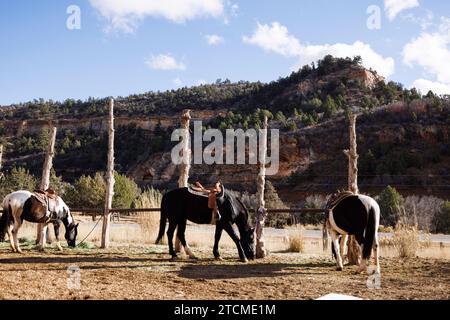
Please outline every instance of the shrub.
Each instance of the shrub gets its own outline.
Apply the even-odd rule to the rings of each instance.
[[[305,248],[303,234],[303,229],[299,227],[295,226],[297,227],[290,228],[289,231],[289,244],[288,251],[290,252],[294,252],[303,253]]]
[[[139,196],[140,190],[136,183],[131,179],[124,175],[118,174],[116,171],[114,174],[115,182],[114,187],[113,208],[130,208],[134,200]]]
[[[394,231],[392,241],[392,243],[397,252],[398,256],[401,258],[411,258],[416,257],[417,250],[418,250],[420,245],[419,238],[419,232],[416,226],[408,226],[399,222]]]
[[[404,204],[404,200],[402,196],[397,192],[395,188],[389,186],[384,190],[382,192],[378,198],[378,202],[380,206],[381,214],[381,224],[385,226],[395,226],[400,218],[400,209]]]
[[[105,182],[101,174],[97,172],[93,177],[89,176],[82,176],[74,182],[73,188],[67,189],[67,201],[70,206],[82,207],[91,208],[102,208],[104,204],[105,195],[106,189]]]
[[[415,195],[411,196],[407,196],[404,202],[405,210],[407,214],[408,222],[410,224],[417,224],[420,230],[431,231],[435,229],[435,225],[434,220],[440,211],[443,205],[444,200],[433,196],[418,196]]]
[[[27,190],[32,191],[36,188],[37,184],[36,178],[32,175],[24,168],[20,167],[18,168],[14,167],[9,174],[7,174],[4,178],[0,179],[0,195],[2,200],[5,195],[14,191],[21,190]]]
[[[158,190],[152,187],[145,190],[145,191],[140,194],[134,202],[134,207],[137,208],[160,208],[162,197],[162,193]]]
[[[298,220],[301,224],[305,224],[318,225],[323,223],[324,218],[323,214],[313,213],[303,213],[299,215]],[[314,209],[322,208],[326,202],[326,197],[323,195],[309,195],[305,200],[305,205],[304,203],[305,208],[309,208]]]
[[[280,199],[276,190],[272,183],[268,180],[266,180],[265,189],[265,205],[266,209],[284,209],[289,207]],[[267,217],[267,224],[272,227],[281,228],[287,224],[288,224],[290,217],[290,213],[279,213],[275,214],[269,214]]]
[[[433,219],[433,229],[435,232],[444,233],[450,233],[450,201],[446,201],[442,204],[441,208],[436,214]]]

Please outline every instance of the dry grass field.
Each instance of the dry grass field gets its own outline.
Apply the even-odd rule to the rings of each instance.
[[[329,252],[323,252],[321,239],[304,237],[302,230],[295,228],[286,230],[288,236],[279,236],[278,232],[267,230],[267,244],[272,253],[267,259],[251,261],[246,264],[238,262],[236,248],[225,233],[222,238],[221,250],[224,261],[215,261],[212,257],[213,232],[210,226],[204,228],[190,226],[187,231],[187,238],[200,260],[192,260],[183,256],[177,261],[170,261],[166,245],[153,245],[154,233],[151,222],[142,221],[137,225],[131,221],[123,220],[112,228],[113,248],[106,250],[97,249],[101,225],[99,225],[89,238],[87,243],[75,249],[66,249],[61,253],[53,246],[49,246],[44,253],[37,252],[33,243],[34,228],[28,225],[20,232],[24,254],[11,253],[7,242],[0,244],[0,299],[315,299],[330,292],[357,296],[366,299],[450,299],[450,247],[437,243],[420,246],[416,257],[400,259],[395,249],[387,241],[381,250],[381,289],[371,289],[367,288],[367,275],[355,273],[356,266],[348,266],[341,272],[336,271]],[[92,229],[93,222],[88,219],[81,219],[80,240]],[[79,287],[72,287],[73,279],[69,267],[79,268]]]

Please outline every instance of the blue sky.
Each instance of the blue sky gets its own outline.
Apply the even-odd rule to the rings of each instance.
[[[62,100],[67,98],[84,99],[88,97],[125,96],[129,94],[169,89],[213,82],[219,78],[232,80],[269,81],[288,75],[291,71],[328,53],[339,55],[363,55],[365,66],[372,67],[390,80],[400,82],[408,87],[415,86],[424,91],[431,89],[442,94],[450,92],[450,2],[438,0],[347,0],[336,1],[316,0],[268,0],[250,1],[228,0],[69,0],[0,1],[0,104],[5,105],[40,98]],[[80,29],[69,30],[67,20],[74,16],[66,11],[73,4],[80,9]],[[373,17],[380,28],[369,29],[366,22]]]

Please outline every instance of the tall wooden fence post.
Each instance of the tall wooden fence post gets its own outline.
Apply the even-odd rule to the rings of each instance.
[[[181,129],[183,129],[183,135],[182,140],[183,146],[182,150],[183,156],[184,161],[180,164],[180,174],[178,182],[178,187],[183,188],[188,186],[189,170],[190,172],[191,162],[190,135],[189,129],[190,127],[190,118],[191,120],[190,110],[187,109],[183,111],[181,118]],[[180,252],[182,248],[181,247],[180,242],[177,236],[175,236],[175,251]]]
[[[2,167],[3,150],[3,145],[1,143],[0,148],[0,179],[3,178]]]
[[[115,184],[114,175],[114,100],[110,98],[109,105],[109,114],[108,139],[107,178],[107,182],[105,200],[103,222],[102,229],[102,233],[101,248],[109,248],[110,242],[110,213],[114,192],[114,182]]]
[[[47,149],[44,162],[40,186],[40,190],[44,190],[44,191],[48,189],[50,184],[50,176],[53,163],[54,151],[55,147],[57,128],[53,126],[51,129],[50,138]],[[43,227],[44,229],[44,224],[39,223],[37,226],[37,231],[36,244],[40,243]],[[44,243],[46,242],[45,235],[47,236],[49,242],[51,240],[50,236],[46,229],[45,232],[43,242]]]
[[[186,159],[180,165],[180,174],[178,182],[178,186],[181,188],[188,186],[188,181],[190,168],[191,164],[190,136],[189,129],[191,116],[190,115],[190,110],[184,110],[181,119],[181,127],[183,130],[182,145],[183,159]]]
[[[348,171],[348,186],[349,190],[356,194],[360,193],[359,192],[357,180],[358,174],[358,169],[357,165],[358,161],[357,147],[356,126],[356,115],[351,115],[350,120],[349,126],[350,150],[344,150],[344,152],[347,156],[349,160]],[[347,255],[349,264],[359,264],[360,256],[360,248],[354,236],[350,236],[348,242],[348,253]]]
[[[265,247],[264,234],[263,230],[267,213],[265,206],[264,194],[265,188],[266,161],[267,149],[267,140],[268,120],[267,115],[264,119],[263,127],[259,134],[259,154],[258,158],[259,168],[259,172],[257,180],[258,208],[256,215],[256,225],[255,229],[256,233],[256,258],[262,258],[266,257],[268,253]]]

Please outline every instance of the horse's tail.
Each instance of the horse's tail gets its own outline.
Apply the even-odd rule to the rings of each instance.
[[[322,229],[322,237],[323,251],[327,251],[330,244],[329,236],[328,225],[329,212],[325,212],[325,216]],[[333,256],[335,256],[335,254],[333,246],[331,246]]]
[[[366,228],[365,233],[363,244],[363,249],[362,251],[363,259],[370,259],[376,232],[377,232],[377,211],[376,207],[372,205],[369,210],[368,216],[368,220]]]
[[[161,202],[160,223],[159,231],[155,244],[159,244],[161,241],[164,235],[166,225],[167,217],[167,209],[168,211],[167,204],[167,200],[166,195],[164,195]]]
[[[3,213],[0,219],[0,242],[3,242],[5,239],[5,235],[7,231],[8,226],[10,222],[11,213],[12,211],[11,207],[7,202],[6,205],[4,203],[3,208]]]

